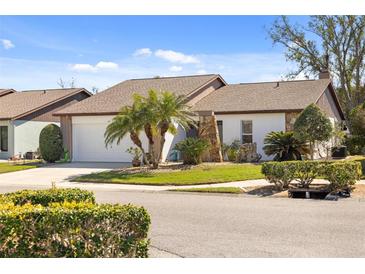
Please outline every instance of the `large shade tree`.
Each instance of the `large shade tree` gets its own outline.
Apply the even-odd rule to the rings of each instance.
[[[269,30],[269,34],[274,44],[279,44],[285,47],[285,55],[287,59],[297,64],[297,68],[288,75],[294,77],[302,73],[308,76],[315,75],[326,70],[330,71],[337,89],[341,104],[345,111],[346,118],[348,118],[351,110],[365,101],[365,96],[365,16],[311,16],[306,25],[292,24],[286,16],[281,16],[274,22]],[[351,123],[349,123],[350,130],[352,130]]]
[[[327,116],[322,112],[318,106],[314,104],[310,104],[300,113],[296,120],[294,124],[294,137],[299,140],[308,142],[309,144],[311,159],[314,160],[314,147],[317,142],[323,142],[327,141],[331,138],[333,130],[331,122]]]

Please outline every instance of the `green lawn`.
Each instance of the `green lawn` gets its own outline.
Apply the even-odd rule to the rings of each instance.
[[[244,192],[241,188],[237,187],[207,187],[203,188],[196,188],[178,189],[173,189],[169,191],[184,192],[195,192],[214,193],[224,193],[237,194],[244,193]]]
[[[17,165],[5,163],[0,163],[0,174],[3,173],[13,172],[18,171],[30,169],[38,167],[36,165],[28,164],[17,164]]]
[[[77,182],[89,182],[110,183],[127,184],[150,185],[190,185],[207,184],[256,179],[260,179],[265,177],[261,174],[261,166],[252,164],[229,164],[227,165],[214,165],[209,166],[203,165],[189,170],[165,172],[156,173],[148,172],[134,174],[130,174],[120,171],[110,171],[85,175],[73,180]]]

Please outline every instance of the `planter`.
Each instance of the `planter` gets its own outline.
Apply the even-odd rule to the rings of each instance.
[[[347,147],[345,146],[341,146],[339,147],[333,147],[332,150],[332,157],[335,158],[345,158],[347,154]]]
[[[319,189],[301,188],[297,188],[293,189],[288,190],[288,194],[289,198],[293,198],[310,199],[325,199],[325,198],[330,192],[330,190],[324,189]]]

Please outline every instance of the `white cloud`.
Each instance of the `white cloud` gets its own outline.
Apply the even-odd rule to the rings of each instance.
[[[95,68],[100,69],[110,69],[115,70],[113,69],[118,69],[119,65],[113,62],[109,62],[101,61],[96,64]]]
[[[7,50],[15,47],[16,46],[12,43],[13,42],[7,39],[0,39],[1,45],[2,43],[3,48]]]
[[[152,55],[152,52],[150,48],[139,48],[141,49],[137,49],[134,53],[133,56],[138,57],[147,57]]]
[[[99,61],[95,66],[90,64],[75,64],[71,66],[71,70],[81,72],[96,72],[100,70],[115,70],[119,68],[118,64],[111,62]]]
[[[71,66],[71,69],[75,71],[84,72],[95,72],[96,70],[97,69],[93,66],[89,64],[75,64]]]
[[[203,69],[198,70],[196,73],[199,74],[207,74],[207,71]]]
[[[155,56],[163,59],[173,63],[192,64],[196,64],[201,62],[195,57],[191,55],[186,55],[180,52],[178,52],[170,50],[162,50],[160,49],[155,52]]]
[[[183,67],[179,66],[172,66],[168,69],[172,72],[179,72],[183,70]]]

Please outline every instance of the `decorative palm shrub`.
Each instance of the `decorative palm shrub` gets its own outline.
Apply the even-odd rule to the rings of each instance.
[[[266,155],[270,156],[274,156],[274,161],[285,161],[298,160],[302,160],[302,155],[310,154],[309,145],[305,141],[301,141],[295,138],[292,131],[285,132],[281,131],[276,132],[271,132],[267,134],[264,140],[264,145],[263,149]]]
[[[64,151],[63,145],[62,134],[60,127],[54,124],[50,124],[45,127],[42,130],[40,134],[39,141],[39,146],[41,157],[46,161],[52,163],[58,160],[60,160],[63,155]]]
[[[181,152],[182,153],[183,161],[184,164],[196,165],[202,162],[202,156],[204,152],[208,149],[210,145],[208,141],[204,139],[192,138],[190,137],[180,142],[175,145],[175,149]]]

